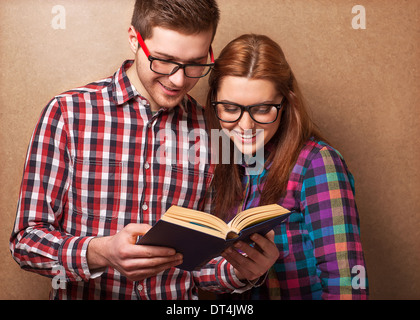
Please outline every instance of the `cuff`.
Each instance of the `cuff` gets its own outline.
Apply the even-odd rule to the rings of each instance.
[[[242,291],[243,287],[247,287],[247,284],[238,279],[234,271],[234,269],[232,265],[226,260],[225,259],[221,259],[218,263],[216,267],[216,279],[218,279],[219,284],[223,287],[225,287],[231,290],[234,290],[234,292],[242,292],[248,290],[248,289]]]
[[[231,277],[234,281],[236,283],[241,285],[235,288],[231,288],[235,290],[231,293],[235,293],[240,294],[249,290],[252,288],[260,287],[266,281],[268,274],[268,270],[265,274],[258,278],[252,281],[246,280],[246,283],[245,283],[238,279],[235,273],[233,266],[230,264],[225,260],[228,265],[230,268]]]
[[[66,276],[69,281],[86,281],[92,278],[99,276],[102,272],[96,272],[92,275],[89,269],[87,259],[87,250],[89,243],[94,237],[71,237],[64,239],[60,246],[58,254],[59,263],[65,268],[66,272]]]

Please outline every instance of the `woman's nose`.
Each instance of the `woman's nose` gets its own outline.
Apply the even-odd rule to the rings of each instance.
[[[251,118],[250,114],[246,111],[245,110],[241,118],[238,123],[238,125],[242,130],[253,129],[255,125],[255,121]]]

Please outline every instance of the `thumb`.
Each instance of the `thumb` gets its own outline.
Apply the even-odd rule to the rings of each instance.
[[[147,224],[139,224],[131,223],[127,225],[123,229],[129,238],[130,243],[135,244],[137,241],[138,236],[141,236],[145,234],[149,230],[153,227]]]

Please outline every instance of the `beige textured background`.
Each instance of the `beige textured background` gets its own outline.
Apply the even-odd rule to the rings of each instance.
[[[420,133],[419,86],[420,44],[420,0],[361,0],[357,2],[345,0],[220,0],[222,19],[214,45],[216,56],[227,42],[240,34],[250,32],[267,34],[281,44],[308,101],[313,117],[333,145],[341,151],[356,179],[357,199],[361,221],[362,243],[365,251],[372,299],[420,299],[420,293],[420,168],[420,150],[418,139]],[[127,34],[134,0],[107,1],[47,0],[2,0],[0,4],[0,200],[2,207],[0,233],[0,299],[47,299],[51,283],[49,279],[21,270],[12,259],[8,247],[8,239],[13,225],[24,159],[30,136],[42,109],[53,96],[63,91],[111,75],[125,59],[132,57],[128,47]],[[366,30],[354,30],[351,23],[354,15],[351,10],[358,3],[366,8]],[[66,10],[66,30],[54,30],[51,23],[55,15],[51,9],[56,5],[63,5]],[[207,82],[202,80],[192,93],[200,100],[204,100]]]

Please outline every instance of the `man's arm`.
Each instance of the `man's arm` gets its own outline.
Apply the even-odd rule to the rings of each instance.
[[[138,235],[145,233],[151,227],[147,225],[129,225],[114,236],[99,238],[91,236],[75,236],[64,231],[61,226],[66,212],[65,208],[69,186],[69,166],[70,156],[67,147],[69,139],[68,129],[57,100],[53,99],[44,110],[32,136],[27,155],[23,176],[15,224],[10,240],[10,249],[13,257],[23,269],[52,277],[56,275],[56,267],[63,267],[66,271],[66,277],[71,281],[88,281],[92,276],[91,270],[104,268],[110,266],[131,277],[138,278],[154,274],[166,268],[180,263],[180,257],[172,249],[162,248],[143,247],[135,244]],[[74,225],[75,232],[81,229],[81,225]]]
[[[77,237],[67,233],[62,230],[61,224],[69,186],[69,156],[67,146],[68,140],[67,127],[62,114],[60,106],[57,100],[53,99],[44,109],[31,138],[26,159],[14,228],[10,240],[10,249],[14,258],[23,269],[54,277],[54,268],[58,266],[63,267],[66,271],[66,276],[71,280],[77,280],[86,279],[90,277],[85,258],[87,247],[91,237]]]

